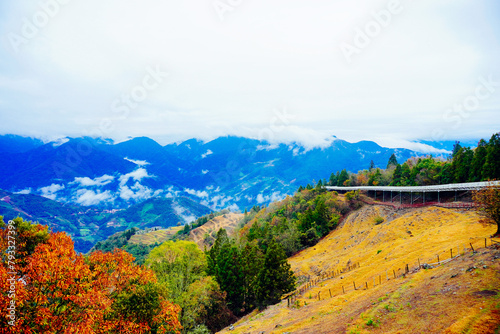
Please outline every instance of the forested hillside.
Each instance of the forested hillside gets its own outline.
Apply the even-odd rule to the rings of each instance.
[[[459,142],[455,143],[452,154],[446,159],[431,156],[423,157],[413,157],[400,164],[395,155],[391,155],[385,168],[378,168],[372,160],[370,168],[354,173],[350,173],[345,169],[336,173],[332,173],[328,181],[325,180],[322,184],[337,186],[370,186],[374,185],[387,186],[418,186],[496,180],[500,179],[500,133],[491,135],[490,141],[480,140],[476,148],[462,147]]]

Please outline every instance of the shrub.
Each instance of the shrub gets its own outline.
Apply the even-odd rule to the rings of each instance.
[[[374,217],[375,226],[376,225],[378,225],[384,222],[384,218],[380,216],[378,216]]]

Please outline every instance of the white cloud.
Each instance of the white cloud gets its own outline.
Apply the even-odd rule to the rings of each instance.
[[[49,186],[43,187],[38,189],[39,192],[41,192],[41,196],[48,198],[52,200],[56,200],[57,196],[56,193],[61,190],[66,188],[65,187],[64,185],[56,184],[52,184]]]
[[[239,205],[233,204],[227,207],[227,209],[228,209],[232,212],[237,212],[241,209],[237,206]]]
[[[203,158],[204,158],[208,156],[209,155],[213,154],[213,153],[209,148],[205,153],[200,156]]]
[[[144,160],[138,160],[130,159],[126,157],[125,159],[124,157],[124,159],[136,164],[136,165],[143,166],[149,165],[150,163]]]
[[[128,181],[131,177],[134,181],[140,181],[144,178],[148,178],[153,176],[149,175],[146,169],[142,168],[140,168],[136,170],[127,174],[125,174],[119,177],[120,185],[120,186],[124,186]]]
[[[173,186],[171,186],[166,189],[165,190],[166,194],[165,195],[166,198],[173,198],[178,196],[179,192],[178,190],[175,190]]]
[[[202,198],[208,198],[208,193],[205,191],[196,190],[187,188],[185,188],[184,191],[189,194],[195,196]]]
[[[108,191],[102,192],[85,189],[79,189],[76,193],[76,203],[86,206],[97,205],[103,202],[108,202],[114,199],[113,195]]]
[[[338,1],[318,0],[313,3],[293,0],[256,1],[237,6],[222,22],[210,2],[201,5],[192,1],[116,0],[103,1],[89,0],[65,4],[42,30],[16,53],[6,38],[1,52],[0,101],[3,112],[0,132],[18,129],[29,135],[46,136],[55,134],[79,136],[97,129],[105,136],[119,140],[131,136],[148,135],[163,143],[192,138],[208,139],[227,134],[244,134],[251,137],[321,146],[327,144],[332,133],[351,142],[386,135],[403,140],[430,139],[433,128],[440,128],[451,137],[488,137],[499,128],[500,94],[494,94],[456,128],[443,117],[445,111],[474,92],[478,77],[491,75],[500,81],[500,69],[497,65],[499,24],[496,15],[499,8],[498,0],[473,1],[404,1],[402,10],[348,65],[339,47],[342,42],[352,42],[357,28],[363,28],[372,18],[371,13],[387,7],[387,1],[371,0]],[[142,84],[148,66],[158,65],[170,75],[127,113],[115,113],[112,103]],[[37,2],[17,1],[0,7],[0,36],[21,32],[23,18],[31,18],[40,8]],[[285,104],[294,118],[284,122],[272,110]],[[463,17],[472,17],[477,24],[464,26]],[[111,131],[99,125],[111,120]]]
[[[120,198],[127,200],[145,200],[154,196],[159,193],[155,193],[151,188],[141,185],[138,181],[133,186],[129,187],[125,185],[120,186],[119,193]]]
[[[196,221],[196,216],[189,214],[185,215],[186,209],[177,205],[176,204],[173,208],[177,215],[178,215],[183,219],[185,224],[193,222],[195,219]]]
[[[285,198],[287,196],[285,195],[284,195],[279,192],[273,192],[273,193],[269,195],[265,195],[259,194],[257,195],[256,200],[258,204],[261,204],[265,202],[270,202],[279,201]]]
[[[32,190],[31,188],[27,188],[17,192],[14,193],[17,194],[29,194],[33,191]]]
[[[382,138],[377,140],[378,144],[384,147],[395,148],[406,148],[418,152],[422,153],[435,154],[448,154],[452,152],[444,149],[439,149],[423,143],[418,143],[404,140],[400,140],[392,138]]]
[[[209,171],[210,170],[202,170],[202,174],[207,174]]]
[[[103,175],[103,176],[92,179],[88,177],[75,177],[75,179],[72,183],[78,183],[82,186],[85,187],[96,186],[100,187],[106,185],[110,183],[114,180],[114,176],[107,175]]]

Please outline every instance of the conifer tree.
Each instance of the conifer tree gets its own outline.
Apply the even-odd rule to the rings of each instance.
[[[216,265],[215,274],[216,280],[222,290],[226,291],[227,295],[226,299],[230,310],[237,315],[241,315],[243,312],[242,308],[244,300],[244,277],[239,249],[232,243],[229,242],[222,245],[216,259]]]
[[[478,143],[477,147],[474,152],[474,156],[472,160],[471,165],[469,177],[469,182],[477,182],[482,180],[482,174],[484,166],[486,161],[487,151],[487,144],[485,140],[481,139]]]
[[[212,276],[216,276],[216,270],[217,258],[223,246],[224,245],[229,243],[229,239],[227,233],[225,229],[221,228],[217,233],[216,239],[211,249],[207,253],[207,274]]]
[[[492,136],[488,144],[486,159],[483,172],[483,179],[487,180],[491,180],[500,179],[500,133],[492,135]]]
[[[455,141],[454,145],[453,146],[452,154],[448,157],[452,160],[459,151],[462,147],[463,146],[461,146],[459,141]]]
[[[329,179],[329,185],[332,186],[337,186],[337,179],[336,175],[332,172]]]
[[[390,156],[390,157],[388,161],[387,168],[388,170],[391,166],[395,166],[399,165],[399,164],[396,157],[394,153]]]
[[[258,303],[261,308],[279,302],[283,294],[292,291],[295,287],[296,278],[290,268],[290,265],[287,261],[286,255],[282,247],[273,238],[269,244],[266,253],[263,266],[258,277]]]
[[[337,186],[344,186],[344,182],[348,180],[349,178],[349,176],[346,170],[344,168],[340,173],[339,178],[338,176]]]
[[[391,183],[389,184],[392,186],[399,186],[401,181],[402,173],[402,169],[400,164],[397,164],[393,174]]]
[[[467,182],[470,173],[470,169],[473,157],[473,151],[468,147],[461,147],[455,154],[453,158],[451,167],[453,172],[454,178],[454,182],[458,183]]]
[[[263,255],[259,248],[255,244],[247,242],[243,250],[242,255],[242,268],[244,279],[244,306],[245,310],[253,309],[256,305],[257,299],[257,283],[259,271],[261,270],[263,263]]]
[[[407,162],[406,162],[402,165],[401,170],[401,178],[400,185],[403,186],[408,186],[412,184],[411,175],[411,171],[409,166]]]

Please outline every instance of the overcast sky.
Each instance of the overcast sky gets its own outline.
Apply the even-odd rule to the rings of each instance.
[[[385,146],[416,148],[408,141],[476,138],[489,137],[500,130],[500,3],[496,0],[385,1],[367,0],[300,0],[141,0],[55,0],[25,1],[5,0],[0,3],[0,132],[50,138],[88,135],[106,137],[120,141],[129,137],[148,136],[163,144],[195,137],[206,140],[222,135],[231,134],[283,142],[298,141],[307,145],[325,145],[333,135],[350,141],[373,140]]]

